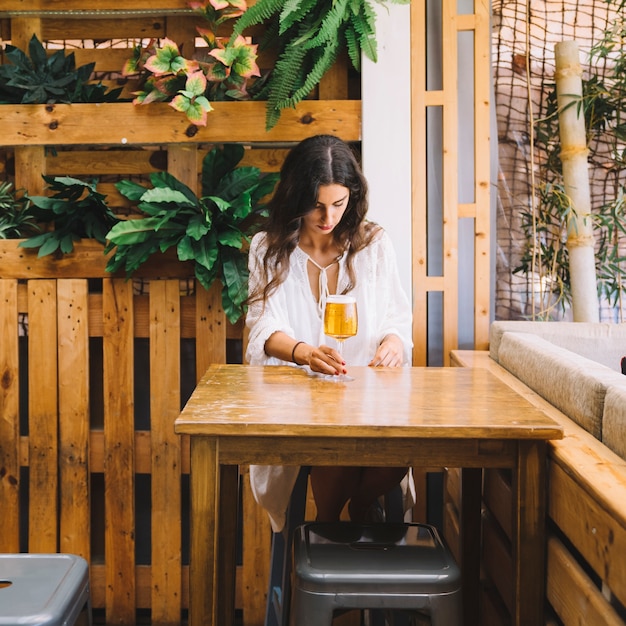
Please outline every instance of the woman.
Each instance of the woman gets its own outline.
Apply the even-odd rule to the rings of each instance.
[[[250,291],[246,323],[250,331],[246,359],[251,365],[286,365],[303,366],[314,372],[333,375],[346,374],[350,365],[388,366],[395,367],[409,364],[411,351],[411,307],[399,281],[394,251],[388,236],[381,227],[367,220],[367,184],[352,150],[345,142],[331,135],[319,135],[304,140],[289,152],[281,169],[280,180],[269,206],[269,218],[264,230],[253,237],[249,253]],[[363,521],[380,495],[387,493],[405,477],[408,468],[313,467],[310,475],[318,521],[337,521],[346,503],[352,521]],[[290,496],[299,469],[295,467],[252,466],[250,473],[254,498],[267,509],[275,532],[282,529]],[[323,314],[326,297],[334,293],[349,294],[356,298],[359,318],[358,334],[345,342],[343,359],[323,334]]]

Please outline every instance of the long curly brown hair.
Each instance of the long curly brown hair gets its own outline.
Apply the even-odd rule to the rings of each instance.
[[[281,168],[280,179],[273,196],[268,204],[269,218],[265,226],[268,247],[263,263],[264,278],[258,290],[250,294],[248,301],[265,300],[285,279],[289,270],[289,258],[298,243],[302,218],[316,207],[319,187],[336,183],[349,189],[349,202],[341,220],[333,231],[334,240],[340,250],[347,251],[346,266],[350,283],[344,291],[352,290],[356,284],[352,261],[355,254],[370,243],[380,228],[376,224],[365,220],[368,208],[368,186],[357,159],[351,147],[338,137],[331,135],[316,135],[302,141],[290,150]]]

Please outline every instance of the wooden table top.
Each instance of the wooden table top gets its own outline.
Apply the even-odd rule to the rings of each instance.
[[[212,365],[201,379],[175,424],[175,431],[180,434],[238,437],[272,436],[277,437],[340,437],[431,438],[560,439],[563,435],[562,427],[488,371],[481,369],[451,368],[387,368],[351,367],[349,372],[356,380],[339,384],[310,374],[301,368],[280,366]]]

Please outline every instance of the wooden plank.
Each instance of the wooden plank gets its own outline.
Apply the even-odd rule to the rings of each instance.
[[[494,469],[484,471],[484,482],[483,497],[486,505],[510,541],[512,534],[512,498],[510,480],[506,475],[504,470]]]
[[[410,6],[411,32],[411,147],[412,158],[411,162],[412,176],[412,259],[413,323],[413,366],[423,366],[427,364],[428,346],[427,295],[424,288],[427,272],[428,245],[427,238],[427,190],[426,119],[426,67],[425,60],[427,56],[425,32],[426,32],[426,0],[414,0]]]
[[[592,624],[596,626],[623,626],[625,622],[619,616],[614,609],[560,541],[554,537],[550,537],[548,541],[547,572],[547,596],[550,603],[565,626],[572,626],[580,624]]]
[[[626,604],[626,563],[623,557],[626,552],[626,527],[621,520],[617,519],[599,505],[578,483],[578,478],[568,472],[568,468],[556,463],[550,462],[549,515],[568,538],[601,579],[605,582],[620,601]],[[611,497],[618,497],[618,491],[612,490]]]
[[[103,284],[103,308],[104,330],[103,344],[105,473],[105,514],[106,611],[107,621],[130,624],[135,622],[136,582],[134,573],[135,547],[134,421],[133,362],[134,358],[132,284],[120,279],[104,279]]]
[[[181,510],[181,459],[180,440],[174,432],[173,423],[180,411],[180,301],[178,281],[151,281],[150,286],[150,409],[152,498],[151,517],[152,539],[152,578],[151,617],[154,623],[173,624],[180,620],[182,595],[181,566],[181,554],[182,532],[180,520]]]
[[[198,382],[211,363],[226,363],[225,337],[226,333],[225,315],[222,307],[221,294],[221,284],[216,281],[208,291],[196,282],[196,377]]]
[[[45,167],[45,159],[43,147],[35,146],[26,146],[22,147],[16,147],[14,152],[15,162],[15,189],[26,190],[32,195],[41,195],[44,193],[45,183],[41,175],[46,174]]]
[[[156,103],[136,106],[130,103],[29,105],[3,105],[0,121],[0,134],[4,146],[46,145],[117,145],[218,142],[268,142],[299,141],[309,136],[320,133],[336,134],[348,141],[360,140],[361,103],[357,100],[314,101],[308,100],[300,103],[295,109],[284,110],[278,123],[270,132],[264,129],[266,103],[262,101],[214,102],[206,127],[193,126],[184,116],[165,103]]]
[[[29,496],[28,552],[56,552],[58,527],[58,440],[57,385],[58,377],[57,354],[57,299],[56,280],[31,280],[28,284],[28,342],[29,454]]]
[[[60,507],[60,551],[77,554],[90,561],[91,549],[89,450],[90,409],[89,404],[89,343],[88,320],[88,285],[86,280],[59,279],[57,283],[58,317],[59,409],[59,439]]]
[[[21,11],[30,11],[34,13],[39,13],[47,11],[57,11],[64,12],[77,11],[103,11],[108,10],[124,12],[129,6],[120,0],[91,0],[86,4],[84,0],[28,0],[3,0],[3,6],[2,11],[9,13]],[[133,0],[132,9],[153,11],[157,9],[169,9],[188,10],[187,0]]]
[[[502,606],[509,615],[512,613],[514,602],[513,575],[513,565],[510,546],[492,516],[487,513],[483,519],[483,566],[486,577],[491,587],[491,594],[495,594],[495,590]]]
[[[490,250],[491,214],[491,152],[489,148],[491,131],[491,63],[490,59],[491,43],[491,6],[489,0],[477,0],[474,5],[474,51],[474,163],[476,216],[474,226],[474,346],[477,349],[487,349],[489,341],[491,286],[491,254]]]
[[[242,605],[245,626],[260,626],[264,624],[268,589],[271,552],[271,528],[268,516],[263,508],[254,499],[249,480],[249,465],[241,468],[243,515],[243,562],[242,581],[243,601]]]
[[[442,10],[442,74],[444,98],[442,109],[442,159],[443,179],[441,184],[442,202],[442,247],[441,251],[444,283],[442,322],[443,328],[443,365],[449,365],[450,351],[458,346],[458,217],[458,173],[459,169],[458,148],[458,60],[457,3],[443,2],[441,6]]]
[[[7,553],[19,552],[20,509],[19,505],[20,483],[20,462],[19,399],[19,363],[17,285],[17,280],[0,280],[0,460],[0,509],[2,513],[2,532],[0,532],[0,552]]]
[[[21,240],[1,240],[0,245],[0,278],[28,279],[33,278],[55,278],[61,276],[68,278],[107,278],[125,276],[124,272],[119,272],[114,275],[106,271],[107,258],[104,254],[104,247],[94,240],[86,240],[74,245],[74,252],[59,257],[52,255],[38,257],[38,250],[18,247]],[[166,253],[154,255],[132,275],[137,278],[188,278],[193,275],[193,266],[189,263],[181,263],[177,258],[175,249],[170,249]]]

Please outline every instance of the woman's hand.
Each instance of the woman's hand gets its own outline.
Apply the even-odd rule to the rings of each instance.
[[[296,363],[300,365],[308,365],[312,371],[325,374],[337,375],[347,373],[344,362],[338,352],[334,349],[326,345],[321,345],[318,347],[311,346],[307,344],[302,344],[296,348],[295,357]]]
[[[368,366],[381,366],[398,367],[403,364],[404,350],[404,346],[402,340],[396,334],[388,334],[380,344],[373,358]]]

